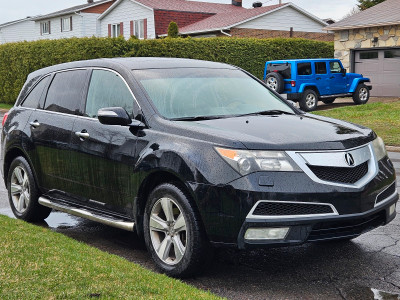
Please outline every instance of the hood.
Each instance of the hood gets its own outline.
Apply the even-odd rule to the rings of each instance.
[[[308,114],[302,115],[252,116],[199,121],[195,122],[180,121],[175,123],[179,123],[180,131],[175,134],[194,136],[198,139],[203,139],[207,141],[212,137],[213,142],[219,141],[218,144],[228,146],[240,143],[244,145],[246,149],[260,150],[342,150],[359,146],[367,143],[373,140],[376,136],[372,130],[361,126],[325,117]]]

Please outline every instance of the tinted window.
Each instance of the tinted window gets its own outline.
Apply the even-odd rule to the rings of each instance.
[[[287,63],[282,63],[280,64],[269,64],[267,67],[267,73],[274,72],[278,72],[286,79],[290,79],[291,77],[291,64]]]
[[[81,106],[83,95],[84,88],[86,80],[87,70],[75,70],[73,71],[62,72],[56,74],[49,88],[46,100],[45,106],[45,110],[73,114],[78,114]]]
[[[298,63],[297,65],[298,71],[298,75],[310,75],[312,74],[311,63]]]
[[[399,59],[400,57],[400,50],[387,50],[389,51],[384,51],[384,58],[395,58]]]
[[[373,51],[371,52],[360,52],[360,59],[378,59],[378,51]]]
[[[327,74],[327,71],[326,62],[316,62],[315,65],[315,70],[316,74]]]
[[[330,62],[330,69],[331,73],[340,73],[342,72],[342,68],[339,62],[335,61],[336,62]]]
[[[87,98],[86,109],[86,115],[92,117],[96,117],[99,109],[107,107],[123,107],[133,118],[133,109],[134,99],[129,89],[120,76],[113,72],[104,70],[93,70]]]
[[[21,106],[31,108],[38,108],[39,104],[39,102],[43,93],[43,91],[47,84],[50,77],[48,76],[44,78],[33,88],[33,89],[25,99]]]

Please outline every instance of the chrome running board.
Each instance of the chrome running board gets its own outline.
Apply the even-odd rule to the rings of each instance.
[[[79,208],[68,204],[55,202],[44,197],[40,197],[38,201],[41,205],[63,212],[76,216],[84,218],[117,228],[129,231],[134,231],[134,222],[130,222],[110,216],[108,216],[87,210],[88,209]]]

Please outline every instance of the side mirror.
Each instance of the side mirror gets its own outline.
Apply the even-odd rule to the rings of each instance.
[[[347,73],[347,70],[346,69],[342,69],[342,73],[344,77]]]
[[[98,114],[98,118],[101,124],[110,125],[116,125],[127,126],[131,124],[132,120],[124,108],[120,107],[108,107],[110,108],[105,108],[99,109]]]

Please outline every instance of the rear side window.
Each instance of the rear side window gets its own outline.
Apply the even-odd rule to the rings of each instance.
[[[134,99],[130,90],[121,77],[117,74],[113,72],[105,70],[93,70],[87,97],[86,110],[86,115],[90,117],[97,117],[98,110],[101,108],[110,107],[121,107],[125,109],[132,118],[133,116],[133,109]]]
[[[45,106],[45,110],[71,114],[79,114],[81,105],[83,100],[83,94],[86,81],[87,70],[74,70],[58,73],[56,74],[49,88],[46,99]]]
[[[318,74],[327,74],[327,71],[326,62],[316,62],[315,65],[315,73]]]
[[[312,75],[311,63],[298,63],[297,65],[298,71],[298,75]]]
[[[44,78],[36,85],[25,99],[21,105],[22,107],[33,108],[38,108],[41,97],[50,77],[51,76],[48,76]]]

